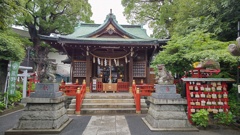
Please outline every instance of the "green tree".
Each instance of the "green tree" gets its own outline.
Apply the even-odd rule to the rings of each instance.
[[[215,33],[218,39],[222,41],[228,41],[235,40],[237,36],[237,24],[240,19],[240,0],[144,0],[146,1],[138,0],[122,0],[122,5],[125,7],[124,12],[129,22],[134,23],[140,23],[149,21],[149,27],[153,29],[153,37],[160,38],[166,38],[170,37],[175,34],[182,35],[186,35],[198,29],[206,31],[206,32]]]
[[[31,39],[33,43],[34,54],[33,59],[37,67],[34,67],[40,71],[41,71],[43,67],[46,63],[47,54],[48,54],[51,48],[47,45],[42,43],[38,35],[49,35],[52,33],[56,33],[65,34],[73,32],[75,26],[81,21],[87,22],[91,22],[90,17],[92,16],[91,7],[87,0],[30,0],[25,0],[24,7],[28,14],[19,13],[16,17],[16,24],[26,27],[28,29]]]
[[[5,82],[7,74],[7,70],[9,61],[21,61],[23,60],[25,56],[25,52],[23,43],[20,37],[14,33],[10,31],[2,31],[0,30],[0,66],[0,91],[3,92],[5,84]]]
[[[152,63],[153,66],[157,66],[156,65],[161,63],[166,65],[167,69],[175,73],[182,75],[184,74],[184,71],[188,71],[193,68],[192,64],[195,62],[198,62],[205,59],[212,59],[219,62],[222,72],[231,72],[236,67],[237,59],[228,52],[227,48],[230,43],[228,42],[224,42],[218,41],[212,38],[215,35],[208,33],[206,33],[202,31],[195,31],[185,36],[173,36],[166,46],[163,47],[163,51],[160,52],[156,57]]]
[[[24,12],[24,10],[21,6],[22,0],[0,0],[0,48],[0,77],[0,92],[3,92],[5,84],[5,82],[7,74],[7,70],[9,61],[22,61],[25,55],[24,45],[23,45],[26,41],[26,40],[13,33],[10,28],[14,21],[13,15],[14,17],[16,13]]]
[[[0,22],[0,30],[7,29],[14,23],[14,16],[18,11],[18,13],[20,12],[24,13],[24,7],[23,9],[21,5],[23,1],[24,0],[0,0],[0,19],[1,17]]]

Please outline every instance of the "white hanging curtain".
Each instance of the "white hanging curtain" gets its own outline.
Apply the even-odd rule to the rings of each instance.
[[[103,66],[103,59],[101,59],[101,66]]]
[[[115,58],[114,61],[115,66],[117,66],[117,60]]]
[[[117,66],[119,66],[119,59],[117,59]]]
[[[98,62],[98,65],[102,64],[101,63],[100,58],[97,58]]]
[[[105,57],[104,65],[107,66],[107,61]]]
[[[109,59],[109,66],[111,66],[111,59]]]

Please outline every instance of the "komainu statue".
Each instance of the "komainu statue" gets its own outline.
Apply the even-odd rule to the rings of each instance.
[[[43,69],[40,73],[40,82],[43,83],[52,83],[56,82],[56,78],[55,74],[56,72],[57,64],[53,62],[47,62],[47,65],[46,63]]]
[[[233,44],[230,44],[228,47],[228,48],[230,52],[233,56],[240,56],[240,37],[239,37],[235,40],[237,41],[237,45]]]
[[[174,80],[174,78],[171,73],[172,72],[168,72],[166,69],[164,64],[161,64],[157,65],[157,67],[158,71],[155,79],[157,84],[173,84]]]

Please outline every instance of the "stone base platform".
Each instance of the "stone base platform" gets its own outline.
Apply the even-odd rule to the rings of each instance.
[[[175,128],[167,127],[155,128],[150,125],[145,118],[142,118],[142,119],[146,125],[147,125],[150,130],[154,132],[155,130],[155,132],[159,131],[174,132],[180,132],[178,131],[183,132],[198,132],[199,130],[197,128],[193,127],[173,127]]]
[[[65,122],[60,128],[56,129],[34,129],[28,130],[14,129],[12,128],[6,131],[5,130],[5,135],[26,135],[41,134],[57,134],[61,132],[72,120],[72,118],[69,118],[68,121]]]

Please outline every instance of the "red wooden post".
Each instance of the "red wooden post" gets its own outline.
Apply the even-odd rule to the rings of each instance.
[[[140,92],[139,88],[137,88],[136,93],[136,104],[135,102],[136,106],[136,113],[139,114],[141,113],[141,106],[140,99],[141,101],[140,97],[141,99]]]
[[[81,99],[80,88],[78,88],[76,94],[76,107],[75,114],[80,115],[80,101]]]
[[[132,85],[132,89],[133,95],[135,90],[136,92],[136,85],[135,80],[133,80]]]

